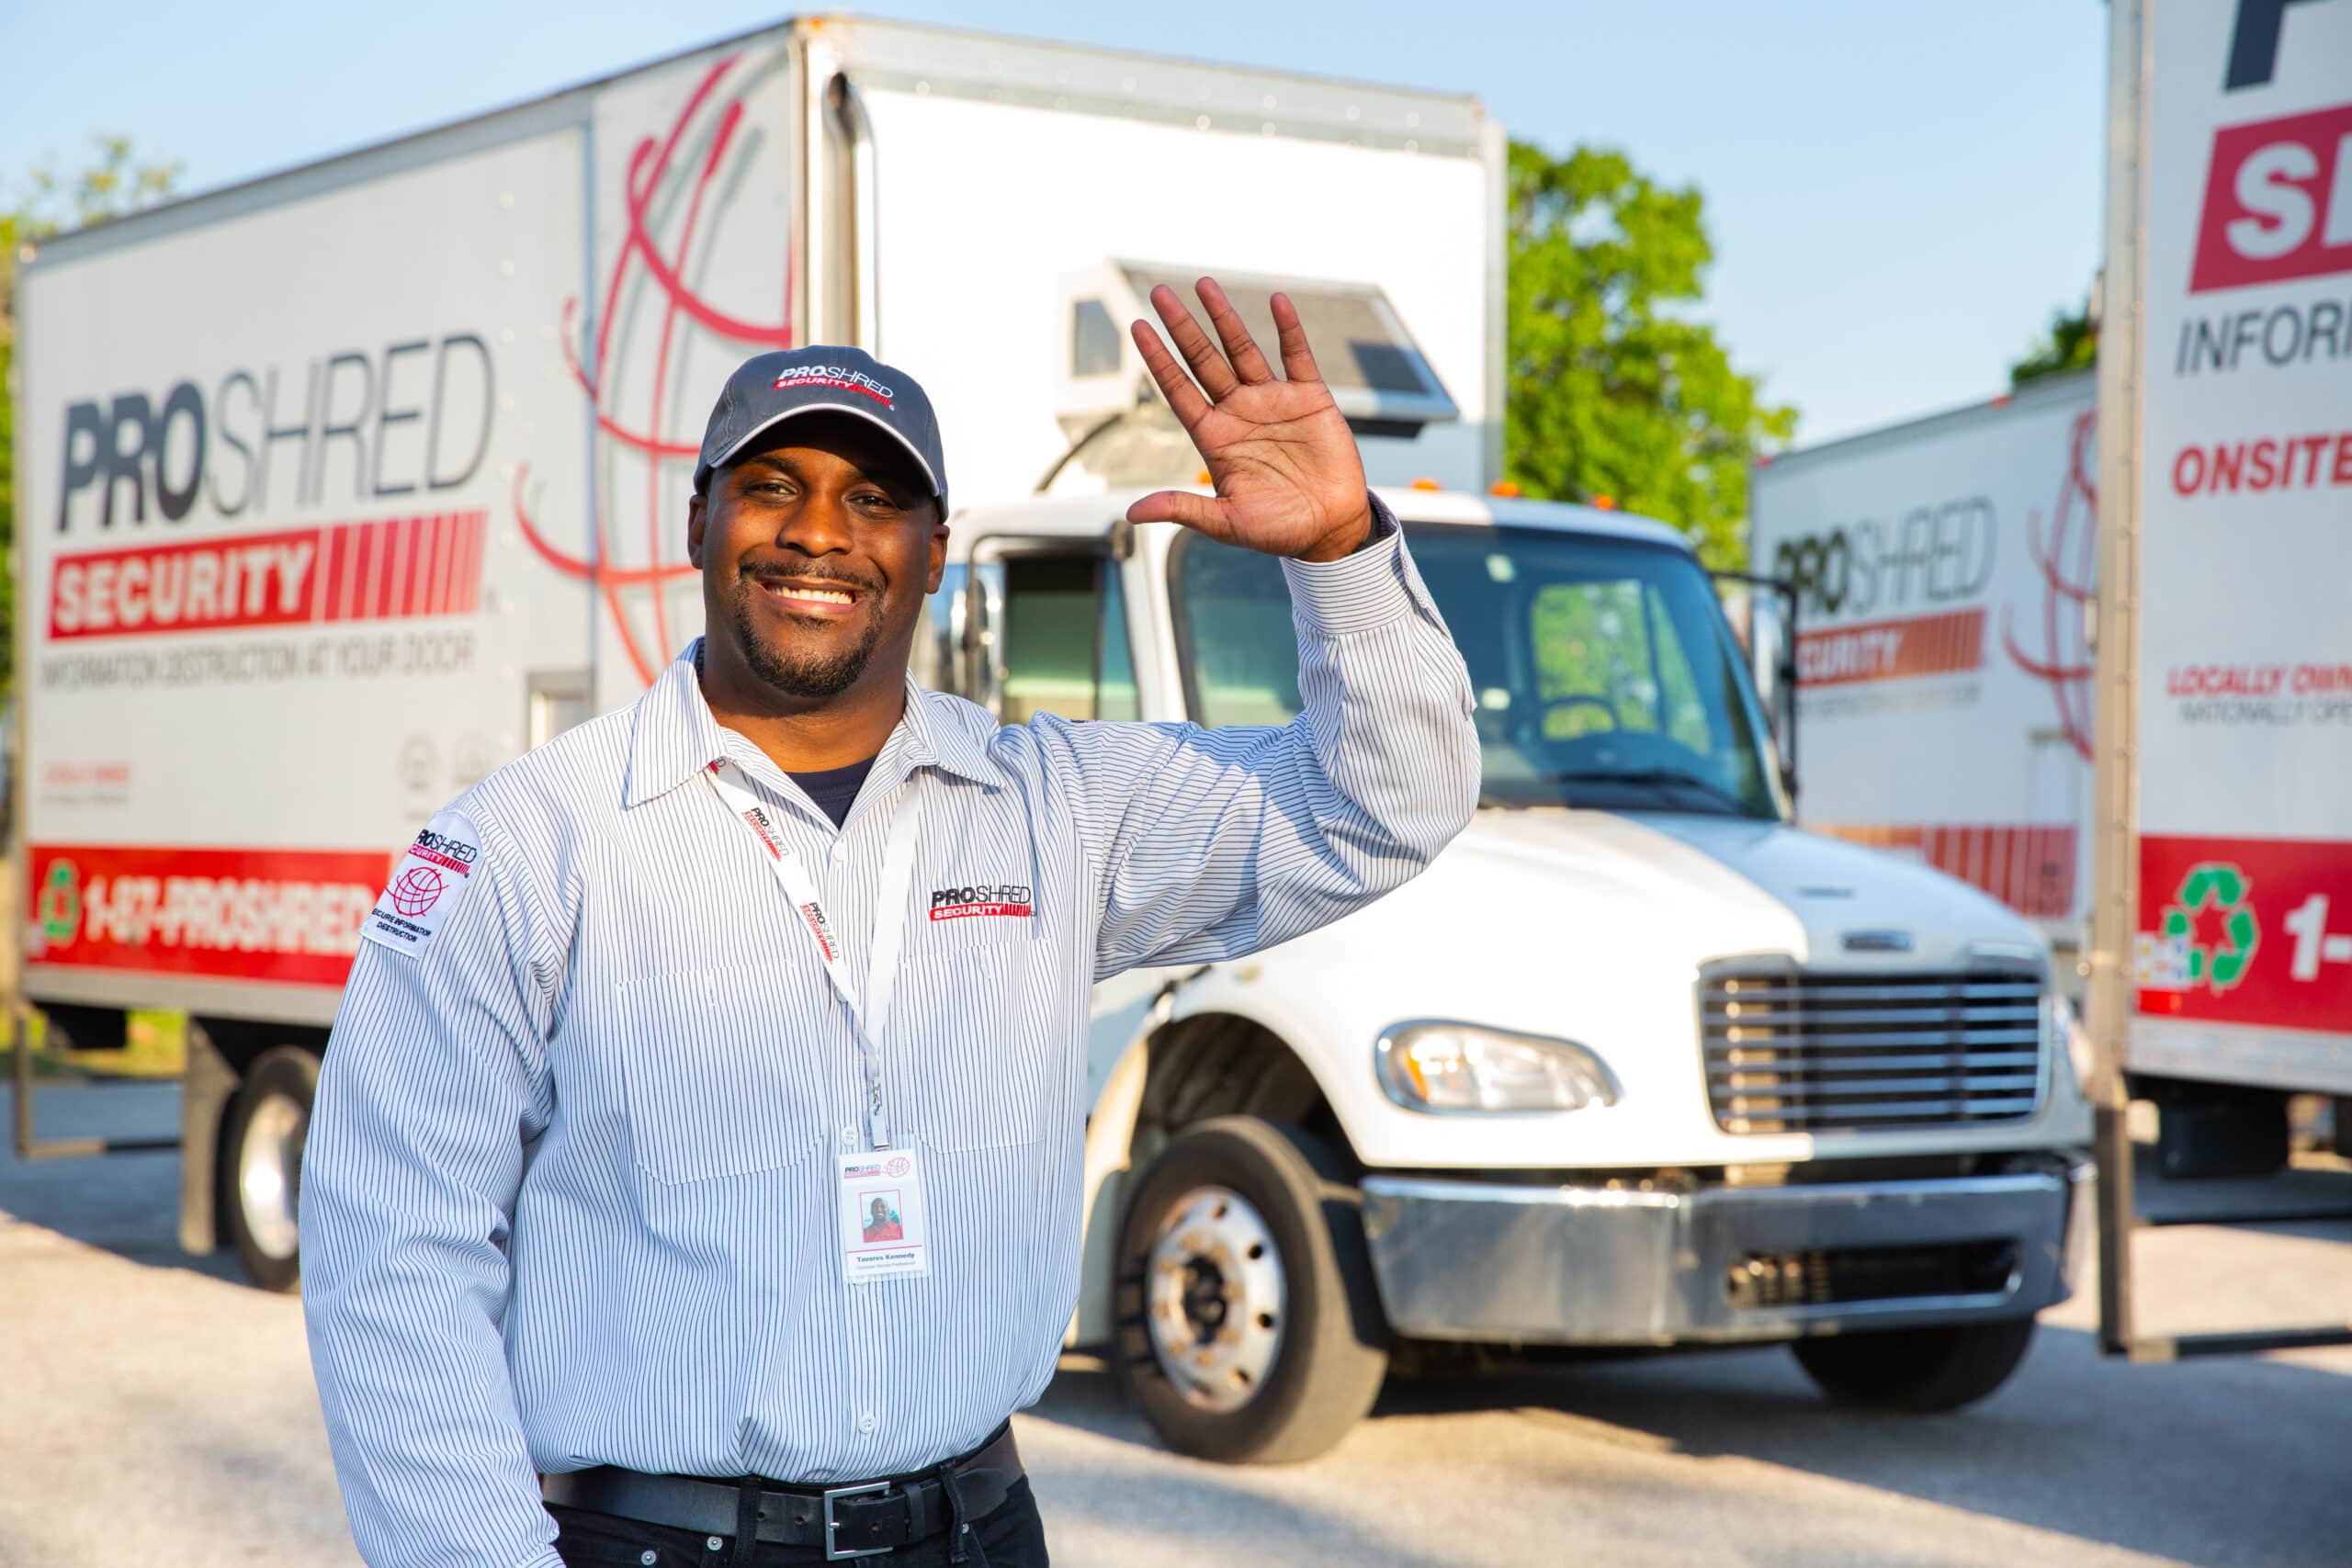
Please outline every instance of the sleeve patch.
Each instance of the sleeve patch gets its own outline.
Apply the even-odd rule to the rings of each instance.
[[[362,938],[408,956],[421,955],[443,920],[458,903],[479,874],[481,838],[474,825],[461,812],[445,811],[435,815],[412,843],[392,873],[391,880],[362,924]]]

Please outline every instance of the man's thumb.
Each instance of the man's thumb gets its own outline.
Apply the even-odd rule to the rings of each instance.
[[[1159,491],[1138,499],[1127,509],[1126,517],[1130,523],[1173,522],[1216,533],[1223,518],[1223,503],[1216,497],[1206,497],[1189,491]]]

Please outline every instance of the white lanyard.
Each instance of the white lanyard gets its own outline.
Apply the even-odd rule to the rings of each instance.
[[[901,809],[895,811],[887,836],[873,927],[872,946],[863,998],[845,975],[840,937],[806,868],[784,843],[735,762],[723,759],[710,764],[704,774],[724,807],[752,833],[806,930],[838,995],[849,1010],[867,1071],[869,1134],[873,1148],[888,1148],[888,1129],[882,1111],[880,1043],[891,1010],[911,885],[921,795],[913,793]]]

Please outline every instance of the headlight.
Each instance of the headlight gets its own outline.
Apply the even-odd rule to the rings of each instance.
[[[1417,1021],[1396,1025],[1382,1036],[1376,1046],[1376,1069],[1385,1093],[1401,1107],[1423,1111],[1546,1111],[1614,1104],[1622,1092],[1601,1059],[1588,1048],[1568,1041],[1510,1032],[1445,1021]]]
[[[2045,1013],[2045,1035],[2053,1048],[2062,1043],[2073,1068],[2077,1091],[2086,1096],[2093,1081],[2094,1063],[2092,1043],[2089,1035],[2070,1002],[2064,996],[2052,992],[2047,999]]]

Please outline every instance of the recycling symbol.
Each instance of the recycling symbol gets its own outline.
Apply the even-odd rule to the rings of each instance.
[[[51,945],[70,945],[79,932],[82,917],[79,868],[70,860],[59,860],[51,863],[37,900],[36,916]]]
[[[2164,915],[2162,935],[2183,942],[2187,951],[2187,974],[2191,987],[2202,982],[2218,993],[2233,987],[2243,980],[2259,944],[2258,924],[2246,897],[2250,889],[2241,868],[2231,863],[2211,862],[2191,865]],[[2210,908],[2220,913],[2226,942],[2210,944],[2197,940],[2198,917]]]

